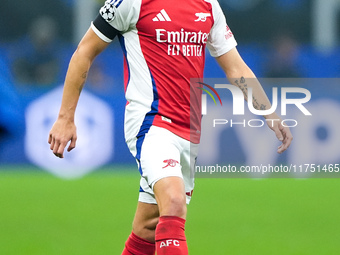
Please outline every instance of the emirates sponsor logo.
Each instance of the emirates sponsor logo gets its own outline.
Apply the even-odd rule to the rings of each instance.
[[[199,57],[203,56],[204,49],[204,45],[206,44],[208,39],[209,33],[205,33],[201,31],[197,32],[186,31],[183,27],[180,31],[168,31],[165,29],[156,29],[156,41],[159,43],[168,43],[168,56],[177,56],[182,55],[186,57]]]
[[[193,32],[185,31],[183,27],[180,31],[168,31],[165,29],[156,29],[156,38],[157,42],[162,43],[183,43],[202,44],[206,44],[208,39],[209,33],[205,33],[201,31],[197,32]]]

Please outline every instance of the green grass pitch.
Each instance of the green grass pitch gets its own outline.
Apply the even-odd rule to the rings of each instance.
[[[340,248],[340,179],[264,179],[260,180],[246,179],[197,179],[193,199],[188,208],[186,231],[189,247],[189,253],[193,255],[225,255],[270,254],[281,255],[339,254]],[[119,255],[123,249],[124,243],[131,230],[131,224],[138,194],[139,182],[138,171],[126,171],[122,168],[112,167],[119,171],[98,171],[78,180],[67,181],[59,179],[41,171],[21,169],[0,171],[0,254],[7,255],[94,255],[108,254]]]

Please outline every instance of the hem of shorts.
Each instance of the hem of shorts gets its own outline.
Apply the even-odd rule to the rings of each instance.
[[[178,174],[174,173],[172,174],[171,174],[164,176],[159,177],[152,181],[151,181],[150,185],[152,190],[153,190],[155,184],[159,181],[164,178],[171,177],[178,177],[182,179],[183,181],[183,176],[182,174]]]
[[[138,201],[141,202],[149,204],[157,204],[157,202],[155,198],[151,194],[144,192],[141,191],[139,194],[139,198]]]
[[[139,197],[138,201],[141,202],[151,204],[157,204],[157,202],[153,195],[149,193],[142,191],[140,191]],[[169,175],[162,177],[160,177],[151,182],[151,185],[150,185],[153,191],[153,188],[156,182],[164,178],[171,177],[178,177],[182,179],[183,181],[183,177],[182,175],[174,174],[173,175]],[[191,200],[191,196],[186,195],[186,204],[189,204]]]

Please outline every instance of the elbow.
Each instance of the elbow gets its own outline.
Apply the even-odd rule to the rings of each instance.
[[[255,76],[251,69],[245,64],[241,66],[236,66],[229,68],[228,67],[225,71],[225,73],[228,79],[238,79],[242,77],[247,78],[254,78]]]
[[[91,65],[95,57],[90,54],[80,45],[78,45],[77,49],[75,51],[72,56],[72,60],[71,61],[86,63],[90,65]]]
[[[242,73],[239,69],[235,68],[227,68],[229,69],[225,70],[225,73],[228,79],[238,79],[242,76],[241,73]]]

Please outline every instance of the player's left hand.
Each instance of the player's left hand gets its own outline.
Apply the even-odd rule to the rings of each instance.
[[[282,143],[278,148],[277,152],[280,154],[287,150],[291,143],[293,139],[293,137],[288,127],[282,125],[281,120],[279,121],[271,122],[267,122],[270,129],[271,129],[274,131],[277,138],[277,139],[281,141]]]

